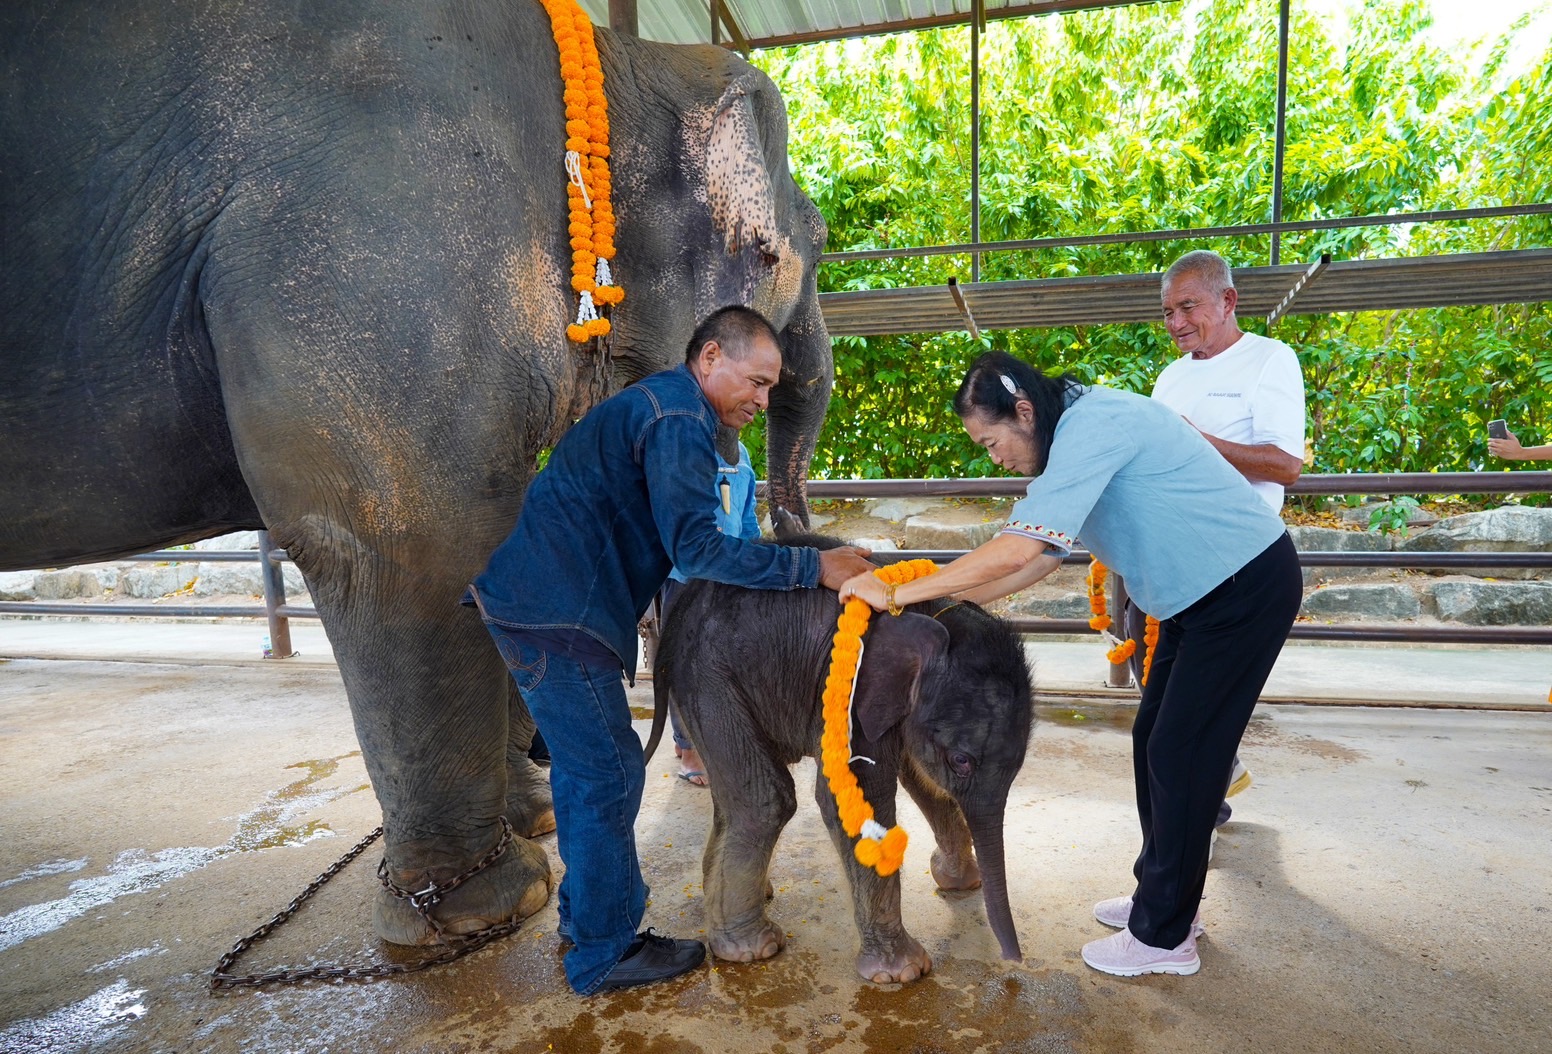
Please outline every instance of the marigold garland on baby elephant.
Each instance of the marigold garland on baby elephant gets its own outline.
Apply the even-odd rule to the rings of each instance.
[[[851,704],[863,649],[863,639],[873,610],[867,603],[853,596],[845,604],[834,635],[830,669],[823,695],[824,728],[821,746],[822,769],[835,800],[844,830],[858,841],[853,850],[858,861],[884,877],[896,872],[902,864],[909,836],[897,825],[887,830],[875,820],[873,809],[864,796],[851,767]],[[900,585],[938,570],[930,559],[899,562],[873,572],[885,584]]]

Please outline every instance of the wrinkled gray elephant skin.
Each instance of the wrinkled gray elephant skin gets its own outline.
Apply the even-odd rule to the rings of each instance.
[[[610,108],[618,279],[628,298],[613,311],[612,355],[569,345],[563,331],[573,316],[560,67],[547,16],[534,0],[280,2],[15,0],[0,6],[0,246],[0,570],[109,558],[263,526],[304,572],[339,662],[371,781],[383,809],[390,876],[408,890],[454,879],[498,843],[504,814],[525,837],[554,828],[546,779],[525,757],[533,726],[486,633],[459,594],[513,524],[540,451],[602,395],[680,360],[697,317],[732,301],[760,308],[779,329],[785,369],[770,404],[770,476],[777,501],[802,512],[804,475],[829,397],[833,368],[813,282],[825,226],[787,171],[784,106],[767,77],[720,48],[660,46],[598,31]],[[436,909],[454,934],[535,911],[552,883],[544,850],[525,839]],[[376,930],[396,943],[424,943],[430,931],[402,901],[379,898]]]
[[[784,934],[764,913],[772,853],[780,831],[797,809],[791,765],[805,756],[818,758],[823,728],[822,696],[839,606],[829,590],[760,591],[697,580],[682,592],[668,613],[657,657],[654,685],[659,714],[671,701],[705,765],[714,811],[703,862],[708,946],[722,959],[748,962],[777,954]],[[1031,679],[1023,648],[1005,623],[972,604],[938,601],[912,606],[900,617],[879,614],[871,618],[854,699],[853,751],[876,762],[851,766],[879,823],[895,824],[895,786],[902,783],[927,819],[936,842],[930,868],[940,888],[962,890],[982,885],[988,918],[1004,958],[1022,958],[1009,907],[1003,848],[1003,818],[1010,786],[1022,765],[1032,725]],[[899,872],[883,878],[857,862],[827,783],[819,774],[814,793],[849,880],[861,946],[856,962],[861,976],[879,983],[914,980],[931,969],[930,957],[902,925]],[[782,538],[803,544],[836,545],[829,538]]]

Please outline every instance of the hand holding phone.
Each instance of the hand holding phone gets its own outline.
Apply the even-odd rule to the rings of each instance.
[[[1505,419],[1495,419],[1487,422],[1487,430],[1489,438],[1494,439],[1505,439],[1510,438]]]

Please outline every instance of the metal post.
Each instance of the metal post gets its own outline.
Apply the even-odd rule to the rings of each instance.
[[[1285,122],[1287,99],[1287,75],[1289,48],[1289,0],[1279,0],[1279,42],[1274,161],[1274,179],[1272,209],[1272,223],[1279,223],[1282,219],[1283,164],[1285,148]],[[1280,263],[1280,232],[1274,232],[1271,236],[1270,263],[1275,266]]]
[[[638,23],[637,0],[609,0],[609,19],[611,29],[616,32],[638,37]]]
[[[972,171],[971,194],[971,242],[978,247],[981,240],[980,227],[979,170],[979,125],[980,121],[979,96],[979,46],[982,21],[984,16],[984,0],[974,0],[972,7],[971,34],[971,159]],[[971,280],[974,284],[980,281],[980,251],[974,251],[971,257]]]
[[[271,557],[272,545],[267,531],[258,531],[258,541],[264,596],[264,604],[269,630],[270,649],[265,658],[288,658],[295,655],[291,642],[288,618],[277,611],[287,602],[282,568],[280,563]]]
[[[715,46],[720,44],[720,18],[722,5],[721,0],[712,0],[710,7],[711,26],[710,43]]]
[[[1128,595],[1124,580],[1120,575],[1111,572],[1112,592],[1111,605],[1113,624],[1112,630],[1118,638],[1125,639],[1127,635],[1125,615],[1125,611]],[[1130,661],[1112,665],[1107,659],[1107,687],[1124,688],[1131,687],[1133,683]],[[1143,642],[1138,640],[1137,645],[1140,650],[1143,646]]]

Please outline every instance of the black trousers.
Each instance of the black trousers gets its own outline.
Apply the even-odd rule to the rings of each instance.
[[[1301,603],[1302,581],[1296,549],[1286,534],[1197,602],[1160,625],[1160,637],[1133,729],[1134,778],[1143,845],[1133,869],[1137,884],[1128,928],[1136,939],[1152,947],[1175,948],[1185,941],[1203,893],[1212,831],[1224,791],[1224,781],[1255,706]]]

